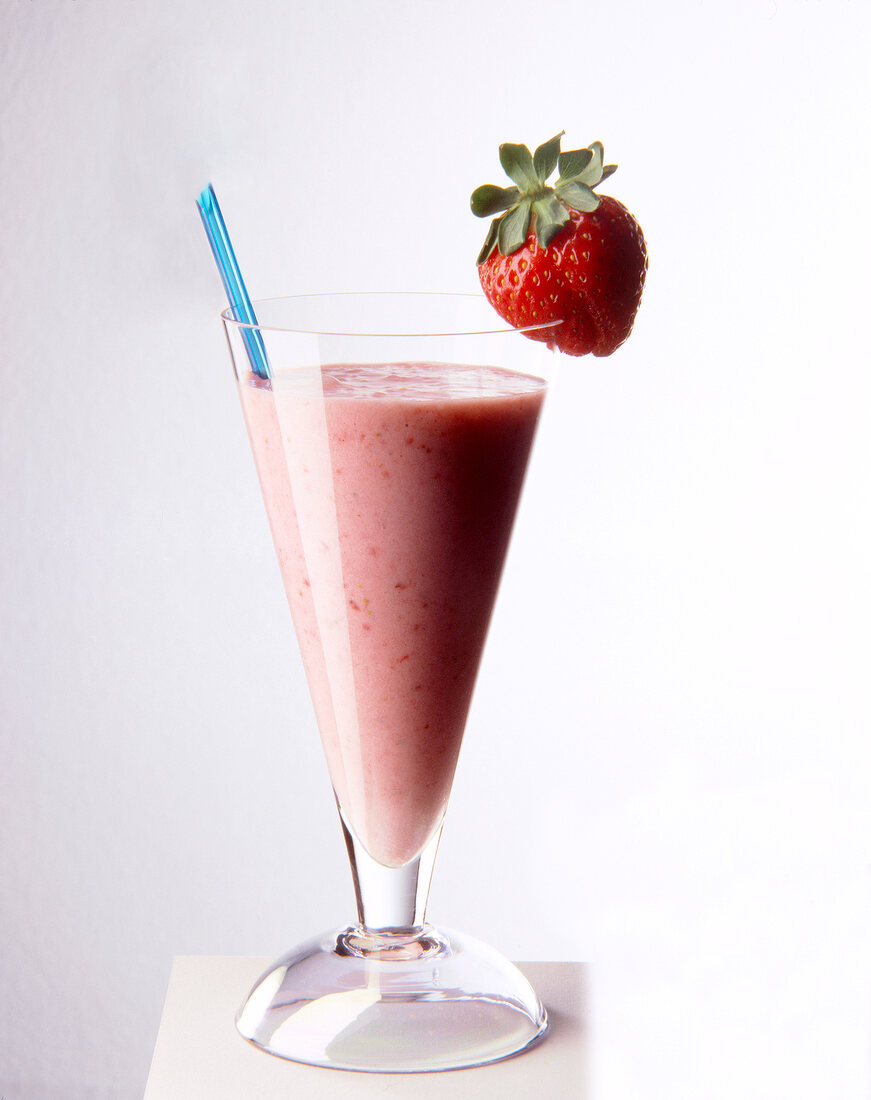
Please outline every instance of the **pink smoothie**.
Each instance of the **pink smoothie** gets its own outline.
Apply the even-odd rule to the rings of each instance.
[[[400,866],[415,857],[440,823],[447,804],[471,696],[545,388],[543,380],[492,368],[468,368],[427,364],[333,366],[292,379],[277,373],[270,383],[248,378],[239,389],[284,582],[305,664],[332,782],[346,821],[372,856],[387,866]]]

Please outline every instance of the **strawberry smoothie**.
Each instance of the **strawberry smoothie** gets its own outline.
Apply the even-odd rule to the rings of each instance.
[[[412,363],[314,368],[263,381],[250,376],[239,384],[243,408],[284,582],[301,649],[331,778],[345,820],[371,855],[385,866],[401,866],[415,857],[440,824],[446,808],[474,684],[545,387],[543,380],[498,369]]]

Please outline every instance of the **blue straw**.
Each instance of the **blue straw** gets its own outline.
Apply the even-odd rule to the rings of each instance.
[[[257,325],[255,313],[244,283],[213,187],[210,183],[198,196],[197,203],[228,299],[237,319],[244,324]],[[242,327],[242,332],[253,371],[260,379],[269,379],[270,371],[265,347],[260,330]]]

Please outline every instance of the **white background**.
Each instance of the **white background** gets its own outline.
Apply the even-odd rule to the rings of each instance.
[[[253,294],[368,288],[475,290],[474,258],[486,227],[467,212],[473,186],[500,181],[499,141],[540,142],[565,127],[567,148],[601,138],[620,171],[605,187],[634,209],[647,234],[652,266],[635,335],[613,359],[565,362],[538,448],[467,737],[432,894],[431,916],[485,938],[516,959],[587,959],[595,1100],[868,1098],[869,1084],[869,550],[869,99],[867,6],[857,0],[609,0],[476,3],[322,0],[0,0],[0,504],[0,721],[0,1094],[7,1100],[129,1100],[142,1094],[173,954],[272,954],[351,915],[351,885],[217,317],[223,298],[193,200],[213,180]]]

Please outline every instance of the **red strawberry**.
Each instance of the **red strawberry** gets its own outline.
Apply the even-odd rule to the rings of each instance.
[[[595,195],[593,188],[616,169],[615,165],[604,166],[602,143],[594,142],[589,148],[561,153],[561,133],[531,153],[525,145],[500,145],[500,162],[517,186],[506,188],[484,185],[471,194],[472,211],[481,218],[505,210],[493,222],[478,260],[480,282],[488,299],[502,318],[517,328],[559,319],[558,327],[527,334],[571,355],[610,355],[629,337],[640,302],[647,266],[647,252],[641,228],[628,210],[613,197]],[[552,187],[545,182],[558,165],[560,175]]]

